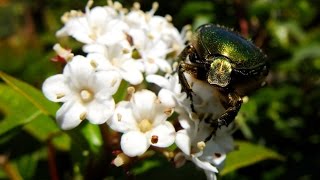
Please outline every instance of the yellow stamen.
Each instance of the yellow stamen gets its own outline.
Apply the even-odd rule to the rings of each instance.
[[[93,95],[92,92],[88,91],[90,90],[83,89],[82,91],[81,89],[80,96],[83,102],[88,102],[92,100],[93,99]]]
[[[205,147],[206,145],[204,141],[201,141],[197,143],[197,145],[198,149],[202,151]]]
[[[57,93],[56,96],[57,99],[60,99],[64,97],[66,95],[63,93]]]
[[[140,8],[140,3],[136,2],[134,2],[133,7],[133,9],[138,10],[140,10],[141,6]]]
[[[141,132],[145,133],[146,132],[152,129],[152,125],[148,119],[143,119],[138,125],[139,128]]]
[[[168,116],[170,116],[173,112],[173,108],[168,108],[166,109],[165,109],[164,113]]]
[[[119,153],[121,154],[118,154],[116,158],[113,160],[113,164],[118,167],[120,167],[120,166],[128,164],[130,162],[130,158],[123,153]]]
[[[82,120],[82,121],[86,119],[87,114],[88,113],[84,112],[80,114],[80,120]]]
[[[117,114],[117,120],[120,122],[122,119],[122,115],[121,114]]]
[[[94,69],[97,68],[98,65],[95,60],[91,60],[90,63],[90,64]]]

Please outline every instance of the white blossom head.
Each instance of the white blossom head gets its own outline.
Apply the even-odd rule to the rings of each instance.
[[[228,127],[221,127],[221,129],[217,129],[212,138],[211,137],[208,141],[204,141],[213,131],[209,124],[196,118],[191,118],[185,115],[179,115],[179,122],[183,129],[178,131],[176,135],[176,139],[175,143],[182,152],[177,154],[175,158],[175,162],[180,166],[187,160],[192,161],[195,165],[204,170],[205,174],[207,175],[207,179],[215,179],[218,172],[218,168],[220,168],[223,166],[226,155],[229,152],[234,149],[233,139],[231,135],[233,131],[232,130],[233,127],[232,124]]]
[[[172,113],[172,109],[165,106],[159,101],[157,97],[152,91],[147,90],[143,90],[137,92],[133,94],[130,101],[122,101],[118,103],[115,112],[109,122],[107,122],[112,129],[119,132],[123,133],[121,140],[121,148],[124,153],[130,157],[142,155],[150,146],[163,147],[161,148],[167,147],[174,143],[175,137],[175,130],[173,126],[167,119]]]
[[[89,1],[86,7],[85,12],[77,11],[73,10],[64,14],[62,20],[65,24],[63,28],[56,32],[57,37],[70,36],[74,38],[78,41],[85,44],[96,44],[111,45],[118,42],[126,39],[125,30],[129,28],[126,23],[121,20],[119,14],[118,9],[112,6],[98,6],[90,9],[92,5],[93,1]]]
[[[59,74],[49,77],[43,84],[42,90],[45,96],[50,100],[56,102],[62,102],[63,104],[61,108],[57,112],[56,116],[58,123],[62,129],[71,129],[77,126],[85,119],[94,124],[101,124],[106,122],[112,115],[115,107],[115,103],[112,96],[117,90],[121,81],[119,74],[113,71],[96,71],[95,67],[87,58],[78,55],[72,58],[72,59],[64,68],[63,74]]]
[[[179,78],[177,73],[173,74],[167,74],[166,76],[156,75],[149,75],[145,78],[149,83],[153,83],[160,87],[161,88],[158,94],[160,101],[170,107],[175,108],[175,111],[179,113],[186,113],[183,111],[191,112],[190,106],[191,102],[187,97],[186,93],[182,92],[182,88],[180,83],[179,82]]]

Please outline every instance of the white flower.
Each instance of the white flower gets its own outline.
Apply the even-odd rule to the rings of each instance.
[[[65,130],[74,128],[81,123],[84,119],[88,119],[92,124],[101,124],[106,122],[112,115],[115,107],[115,103],[112,96],[117,90],[121,80],[117,72],[111,71],[96,71],[95,68],[89,60],[82,56],[75,56],[64,68],[63,74],[59,74],[49,77],[43,84],[42,90],[45,96],[51,101],[64,103],[61,108],[57,111],[56,116],[58,124]]]
[[[87,58],[91,60],[96,63],[98,70],[113,70],[118,72],[123,79],[131,84],[135,85],[140,84],[143,80],[142,67],[141,63],[137,61],[132,58],[132,50],[130,46],[127,41],[122,41],[122,43],[115,44],[107,48],[102,46],[96,45],[86,46],[87,50],[93,52],[88,54]]]
[[[66,25],[55,34],[58,36],[71,36],[77,40],[85,44],[95,44],[95,43],[107,45],[113,44],[125,39],[127,38],[124,32],[128,28],[127,24],[122,21],[117,10],[113,7],[106,6],[104,7],[98,6],[91,9],[92,1],[89,1],[84,13],[77,11],[72,11],[65,13],[62,19]]]
[[[233,140],[231,133],[232,124],[228,127],[222,127],[216,131],[215,135],[211,139],[206,142],[202,141],[206,138],[211,134],[213,129],[207,124],[203,120],[201,121],[198,119],[192,119],[182,114],[179,118],[179,122],[184,129],[178,131],[176,135],[176,139],[175,144],[181,149],[186,160],[191,160],[196,165],[204,170],[206,175],[207,175],[207,179],[216,179],[215,175],[218,171],[217,167],[222,168],[227,153],[234,149]],[[181,164],[181,157],[178,157],[180,162],[176,162]],[[177,154],[177,156],[181,156],[181,154]]]
[[[126,32],[133,40],[133,44],[135,48],[138,52],[140,56],[138,60],[142,62],[144,66],[144,71],[148,74],[154,74],[160,70],[164,72],[168,73],[172,72],[172,68],[168,56],[170,54],[177,55],[177,53],[181,51],[184,46],[184,40],[172,23],[169,22],[167,18],[159,16],[153,16],[158,7],[158,3],[154,3],[152,9],[148,12],[145,13],[139,9],[140,4],[136,3],[135,8],[131,11],[124,17],[124,21],[129,25],[130,29]]]
[[[184,30],[183,29],[181,35],[179,32],[170,21],[171,21],[171,17],[169,16],[165,17],[159,16],[153,16],[149,21],[148,23],[150,31],[148,35],[154,39],[158,39],[162,41],[167,45],[169,53],[171,53],[175,54],[180,53],[185,46],[186,39]]]
[[[140,53],[141,57],[140,61],[145,65],[144,71],[148,74],[154,74],[158,72],[160,70],[163,72],[168,73],[172,72],[172,69],[170,63],[166,57],[167,54],[169,54],[169,50],[166,45],[163,41],[153,41],[151,40],[146,38],[146,41],[150,40],[150,41],[144,44],[145,45],[142,49],[138,49],[139,53]]]
[[[144,90],[134,93],[130,101],[122,101],[118,103],[114,114],[112,118],[107,122],[112,129],[116,131],[124,133],[121,138],[121,147],[124,153],[130,157],[142,155],[150,146],[150,145],[158,147],[167,147],[174,143],[175,137],[175,130],[172,124],[165,120],[172,114],[172,110],[159,102],[156,95],[152,92],[148,90]]]
[[[190,107],[190,103],[189,99],[186,98],[187,96],[185,92],[182,92],[181,84],[179,82],[179,78],[176,72],[175,74],[171,75],[169,74],[164,77],[159,75],[149,75],[145,78],[149,83],[153,83],[161,87],[160,92],[159,90],[158,96],[161,102],[167,106],[168,106],[176,109],[174,110],[180,113],[186,109],[190,112],[191,112]]]
[[[218,171],[217,167],[222,167],[227,153],[233,149],[233,139],[231,135],[232,133],[233,124],[231,124],[227,127],[222,127],[217,130],[209,140],[207,139],[214,130],[206,121],[205,119],[217,120],[225,111],[225,109],[221,103],[219,96],[219,92],[208,84],[195,78],[188,74],[184,73],[188,82],[192,89],[193,103],[196,115],[186,109],[185,113],[180,113],[179,118],[179,123],[183,129],[178,131],[176,135],[176,144],[181,150],[186,160],[190,160],[205,171],[208,179],[216,179],[216,174]],[[181,164],[181,160],[177,163]]]

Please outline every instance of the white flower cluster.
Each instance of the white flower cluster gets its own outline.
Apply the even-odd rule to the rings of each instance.
[[[142,155],[152,146],[164,149],[175,143],[181,151],[174,156],[176,166],[182,166],[186,160],[190,160],[205,171],[208,179],[216,179],[217,167],[222,165],[227,153],[233,149],[233,141],[230,127],[218,129],[209,141],[203,141],[213,133],[213,128],[203,120],[207,118],[217,118],[225,109],[221,106],[220,102],[214,95],[210,86],[187,75],[195,95],[193,103],[197,113],[192,112],[190,108],[190,101],[182,90],[177,73],[173,69],[173,61],[184,47],[187,32],[183,30],[181,34],[172,24],[169,16],[165,17],[154,15],[158,5],[155,3],[150,11],[144,12],[140,9],[139,4],[135,3],[130,11],[122,7],[121,3],[109,1],[107,6],[99,6],[91,8],[93,2],[89,1],[84,12],[76,11],[67,12],[62,18],[65,26],[56,33],[57,37],[70,36],[83,44],[83,50],[87,56],[75,55],[57,44],[53,47],[59,58],[66,61],[63,73],[51,76],[44,82],[42,90],[45,96],[51,101],[63,103],[56,115],[57,122],[63,130],[73,129],[84,120],[88,120],[91,124],[100,124],[107,123],[111,129],[121,133],[121,148],[126,157],[133,157]],[[113,95],[118,92],[122,80],[132,85],[139,85],[153,82],[161,88],[158,94],[146,89],[139,89],[136,93],[133,87],[128,88],[128,99],[120,99],[116,105]],[[175,111],[178,115],[176,122],[167,120]],[[173,126],[178,124],[179,128]],[[123,155],[116,158],[124,157]]]

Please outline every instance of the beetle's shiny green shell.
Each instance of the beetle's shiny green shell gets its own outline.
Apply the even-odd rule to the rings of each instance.
[[[206,59],[213,56],[217,56],[222,55],[228,58],[233,67],[237,69],[252,69],[258,66],[262,65],[266,63],[266,57],[259,48],[258,48],[251,42],[242,37],[238,34],[226,28],[219,26],[211,24],[205,24],[207,25],[200,26],[195,33],[191,42],[191,43],[195,48],[202,59]]]

